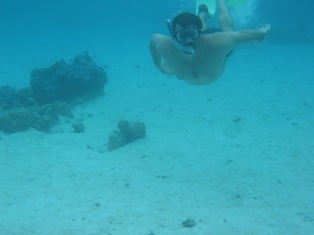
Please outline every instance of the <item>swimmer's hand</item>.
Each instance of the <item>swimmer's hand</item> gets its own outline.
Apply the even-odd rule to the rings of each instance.
[[[271,25],[269,24],[264,24],[266,25],[262,25],[259,29],[263,34],[264,35],[262,39],[263,40],[266,38],[271,28]]]
[[[259,45],[264,41],[268,34],[271,28],[271,25],[269,24],[265,24],[261,26],[257,31],[259,34],[258,39],[257,39],[253,41],[252,41],[254,45]]]
[[[165,61],[162,61],[159,68],[162,73],[167,74],[172,74],[172,73],[166,66],[164,62]]]

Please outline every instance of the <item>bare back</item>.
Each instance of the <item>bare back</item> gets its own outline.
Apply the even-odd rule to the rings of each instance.
[[[169,72],[173,74],[180,79],[193,84],[206,84],[211,83],[218,79],[222,73],[225,67],[226,58],[228,54],[232,49],[231,47],[226,45],[223,41],[219,40],[221,36],[220,34],[226,34],[224,33],[216,33],[214,34],[206,35],[202,35],[198,43],[197,49],[194,54],[188,54],[182,51],[177,49],[173,44],[170,38],[166,37],[160,38],[163,40],[160,40],[159,52],[165,66]]]
[[[188,54],[176,48],[171,38],[160,34],[154,34],[151,39],[150,46],[151,53],[155,64],[162,73],[169,74],[173,74],[180,79],[192,84],[197,84],[199,85],[211,83],[218,79],[224,70],[227,57],[235,47],[244,42],[262,42],[272,26],[266,24],[257,30],[247,30],[220,32],[205,35],[201,35],[196,44],[195,54]]]

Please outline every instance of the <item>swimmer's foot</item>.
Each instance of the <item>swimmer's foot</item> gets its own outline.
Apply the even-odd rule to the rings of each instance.
[[[198,11],[198,15],[202,22],[202,31],[203,31],[207,28],[206,24],[206,20],[209,19],[210,15],[208,11],[208,7],[204,4],[200,4],[202,5],[199,5]]]
[[[210,16],[209,11],[208,13],[208,8],[205,4],[201,4],[200,6],[199,4],[198,12],[198,16],[202,19],[207,20]]]

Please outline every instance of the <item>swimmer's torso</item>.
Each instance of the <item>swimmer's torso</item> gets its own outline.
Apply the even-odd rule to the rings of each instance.
[[[204,41],[201,41],[196,50],[195,53],[190,55],[177,49],[171,44],[170,45],[172,48],[163,54],[163,59],[165,67],[174,74],[178,78],[192,84],[208,84],[213,82],[219,78],[223,71],[225,66],[226,59],[226,55],[225,50],[220,50],[218,46],[218,48],[204,43]]]

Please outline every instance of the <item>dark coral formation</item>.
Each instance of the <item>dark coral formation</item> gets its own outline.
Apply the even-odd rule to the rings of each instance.
[[[62,102],[54,102],[56,103],[39,106],[32,106],[27,108],[23,107],[16,107],[6,111],[4,113],[0,118],[0,129],[4,132],[9,134],[13,133],[27,130],[31,127],[37,130],[46,132],[50,131],[51,127],[57,123],[59,119],[59,116],[64,116],[71,117],[72,115],[70,105]]]
[[[83,123],[73,123],[72,126],[74,130],[75,133],[80,133],[85,131],[85,127]]]
[[[37,130],[46,132],[50,131],[51,127],[57,123],[60,116],[69,117],[73,117],[70,104],[64,102],[58,101],[53,103],[42,105],[38,105],[34,99],[30,88],[17,89],[7,86],[0,87],[0,130],[6,133],[13,133],[23,131],[28,129],[32,127]]]
[[[140,122],[129,122],[124,120],[120,120],[122,121],[119,121],[117,126],[119,130],[116,130],[111,133],[109,137],[108,144],[108,150],[111,151],[124,146],[129,143],[134,141],[140,138],[144,138],[146,134],[146,128],[144,123]]]
[[[30,88],[26,88],[18,89],[8,86],[0,86],[0,108],[7,110],[12,108],[23,107],[27,107],[35,105],[35,101],[33,98],[32,92]]]
[[[36,101],[41,104],[51,103],[55,101],[61,101],[70,102],[77,98],[92,98],[97,96],[103,94],[104,85],[107,81],[107,76],[105,70],[101,67],[96,65],[93,59],[86,53],[83,55],[79,55],[75,57],[72,63],[68,63],[64,60],[57,61],[55,64],[48,68],[34,69],[31,74],[31,87]]]
[[[196,226],[196,224],[195,220],[191,219],[187,218],[189,219],[187,219],[182,222],[182,226],[186,228],[191,228]]]
[[[29,113],[27,109],[21,108],[17,108],[10,111],[0,118],[0,129],[4,131],[6,133],[13,133],[26,130],[31,127],[32,121],[32,116],[30,112]]]
[[[13,133],[26,130],[31,127],[40,131],[50,131],[51,127],[57,123],[60,116],[69,117],[73,117],[71,108],[76,102],[75,101],[93,98],[103,93],[104,84],[108,81],[104,69],[96,65],[92,58],[86,52],[85,54],[76,56],[71,64],[61,60],[57,62],[49,68],[37,69],[32,72],[31,83],[31,87],[18,89],[8,86],[0,86],[0,130],[6,133]],[[80,132],[84,131],[85,126],[81,123],[73,126],[75,132]]]

